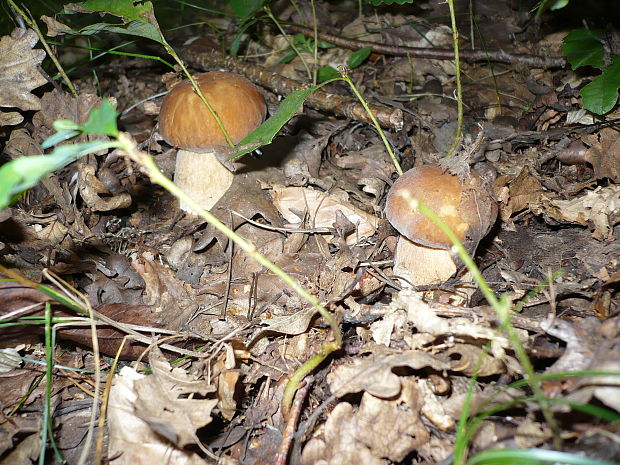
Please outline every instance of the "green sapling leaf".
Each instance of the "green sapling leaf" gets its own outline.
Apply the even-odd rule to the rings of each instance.
[[[228,160],[234,160],[260,147],[271,143],[281,129],[293,116],[299,112],[306,98],[320,86],[313,86],[315,87],[295,91],[288,95],[281,103],[278,111],[239,143],[235,154],[228,158]]]
[[[318,82],[324,82],[331,79],[338,78],[340,75],[339,71],[334,68],[330,66],[324,66],[318,69],[317,76]]]
[[[114,106],[105,98],[102,101],[101,106],[90,111],[88,121],[83,125],[79,126],[80,131],[86,134],[104,134],[111,137],[117,137],[119,133],[116,122],[117,113]]]
[[[57,147],[48,155],[25,156],[8,162],[0,167],[0,210],[8,206],[15,196],[21,192],[34,186],[45,176],[52,172],[65,166],[82,156],[103,149],[118,146],[118,141],[103,141],[99,140],[77,144],[69,144]]]
[[[601,69],[604,65],[603,58],[603,47],[599,38],[600,30],[577,29],[570,31],[565,38],[562,47],[563,52],[573,69],[576,69],[583,66],[590,66]]]
[[[348,64],[350,69],[354,69],[360,66],[363,62],[367,60],[370,55],[372,51],[372,46],[367,46],[358,50],[349,56],[348,60]]]
[[[600,115],[609,112],[616,104],[618,100],[618,90],[620,87],[620,56],[614,55],[612,58],[612,64],[603,69],[602,73],[580,91],[584,108],[592,112]]]
[[[264,0],[230,0],[230,6],[236,16],[243,19],[252,16],[262,8],[264,4]]]
[[[93,35],[103,31],[147,38],[164,45],[164,39],[159,28],[154,12],[151,1],[141,2],[134,0],[88,0],[81,3],[68,4],[64,8],[64,12],[68,14],[75,13],[91,13],[95,12],[106,13],[122,18],[123,24],[101,23],[91,24],[76,32],[85,35]]]

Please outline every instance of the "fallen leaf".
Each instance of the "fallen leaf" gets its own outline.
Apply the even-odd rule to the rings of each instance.
[[[166,457],[166,463],[172,465],[203,465],[207,464],[195,452],[184,450],[173,446],[167,438],[161,435],[136,413],[136,403],[139,399],[136,385],[149,377],[139,373],[132,368],[127,366],[122,368],[120,374],[115,376],[110,393],[107,420],[109,434],[108,457],[115,457],[114,462],[119,465],[129,465],[153,463],[159,463],[162,457]],[[159,404],[160,408],[164,408],[168,404],[166,399],[151,398],[144,401]],[[155,376],[151,376],[150,383],[156,382]],[[218,401],[210,400],[205,402],[213,404]],[[206,418],[210,420],[210,413]]]
[[[347,199],[347,195],[342,191],[330,194],[308,188],[298,187],[285,187],[276,185],[272,187],[274,203],[281,214],[290,224],[302,225],[304,218],[307,214],[307,224],[302,227],[319,228],[334,228],[334,224],[337,220],[337,212],[339,211],[357,227],[354,231],[346,237],[347,244],[352,245],[374,234],[378,225],[377,218],[353,206]],[[334,236],[326,236],[328,241]]]
[[[16,107],[22,110],[37,110],[41,108],[40,99],[30,92],[48,82],[38,69],[46,55],[45,50],[32,49],[39,39],[33,30],[16,28],[10,36],[5,36],[0,39],[0,107]]]

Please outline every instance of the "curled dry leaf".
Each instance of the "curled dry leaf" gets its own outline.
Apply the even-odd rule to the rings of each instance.
[[[358,409],[346,402],[339,403],[331,413],[325,425],[322,437],[313,438],[307,445],[302,454],[302,464],[323,463],[333,465],[346,463],[383,464],[385,459],[398,463],[419,446],[427,442],[429,434],[419,416],[419,403],[417,389],[412,379],[403,386],[400,396],[392,400],[379,399],[367,393],[362,396],[362,400]]]
[[[408,343],[413,348],[417,348],[418,338],[414,337],[426,333],[436,337],[440,337],[448,335],[469,340],[475,340],[481,343],[491,342],[491,348],[490,352],[493,357],[507,364],[509,371],[521,372],[518,364],[512,363],[512,358],[506,356],[505,351],[511,347],[510,342],[504,337],[498,334],[495,329],[481,323],[477,324],[466,318],[451,318],[447,319],[439,317],[433,308],[424,302],[418,294],[408,288],[400,292],[391,305],[397,308],[404,308],[407,312],[409,320],[417,330],[419,334],[410,336]],[[524,343],[528,340],[527,332],[516,330],[517,334]]]
[[[46,55],[44,50],[32,49],[38,41],[36,33],[29,29],[15,29],[10,36],[5,36],[0,39],[0,107],[14,107],[24,110],[39,110],[41,107],[39,99],[30,92],[48,82],[40,72],[38,68]],[[20,119],[14,115],[3,118],[7,120],[16,121]]]
[[[543,197],[539,205],[532,210],[536,213],[542,213],[558,221],[575,223],[593,228],[593,238],[601,240],[613,240],[613,226],[620,222],[620,185],[610,185],[606,187],[598,187],[582,196],[568,200],[552,199],[547,196]]]
[[[356,226],[356,230],[346,237],[347,244],[351,245],[374,234],[378,225],[378,219],[374,216],[367,213],[355,207],[348,201],[344,192],[330,194],[307,188],[295,187],[272,186],[272,192],[275,206],[289,223],[298,224],[302,223],[305,214],[308,217],[307,226],[314,228],[333,228],[337,218],[338,210]],[[332,236],[327,238],[330,240]]]
[[[58,36],[63,35],[72,31],[71,27],[58,21],[54,18],[42,14],[41,19],[46,25],[48,29],[47,36],[50,37],[54,37]]]
[[[85,201],[86,205],[94,211],[103,212],[130,207],[132,201],[131,196],[125,192],[110,196],[110,192],[100,180],[96,177],[94,166],[90,165],[81,164],[79,168],[79,174],[78,183],[81,197]]]
[[[504,364],[502,361],[484,352],[480,347],[468,344],[456,344],[441,354],[451,360],[451,370],[461,372],[469,376],[476,374],[481,377],[502,374],[506,371]],[[517,364],[515,360],[514,365]]]
[[[352,393],[364,391],[381,398],[390,398],[398,395],[401,390],[401,384],[405,378],[399,376],[391,370],[396,367],[408,367],[414,370],[418,370],[427,367],[440,371],[449,368],[449,364],[441,359],[421,350],[412,350],[395,352],[389,349],[378,346],[370,357],[354,359],[352,364],[341,365],[328,375],[328,381],[331,391],[339,397]]]

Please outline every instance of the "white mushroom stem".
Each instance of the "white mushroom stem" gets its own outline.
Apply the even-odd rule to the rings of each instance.
[[[403,236],[400,236],[397,243],[394,260],[394,274],[402,276],[408,279],[415,286],[443,283],[453,275],[456,271],[456,266],[452,258],[449,250],[432,248],[416,244]]]
[[[204,209],[210,210],[226,192],[232,183],[234,175],[220,163],[213,152],[198,153],[180,149],[177,154],[174,181],[181,189]],[[185,202],[181,202],[180,207],[183,211],[196,214]]]

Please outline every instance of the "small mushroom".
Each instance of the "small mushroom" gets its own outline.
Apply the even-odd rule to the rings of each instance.
[[[164,99],[161,107],[159,119],[159,133],[169,144],[179,148],[177,155],[174,182],[202,207],[208,210],[212,208],[228,189],[233,181],[233,173],[218,161],[217,152],[224,153],[228,149],[224,135],[206,106],[194,91],[190,82],[184,81],[173,88]],[[208,72],[194,77],[206,99],[215,111],[232,140],[236,144],[262,123],[266,115],[266,105],[262,95],[256,86],[241,76],[226,72]],[[189,207],[181,202],[180,209],[193,213]]]
[[[438,284],[447,280],[456,272],[456,266],[450,253],[451,243],[448,237],[428,218],[412,207],[412,200],[416,199],[422,202],[445,222],[463,243],[468,251],[472,253],[481,239],[487,234],[496,220],[498,209],[489,187],[475,171],[471,170],[465,180],[443,171],[437,165],[424,165],[412,169],[404,173],[393,185],[387,195],[385,213],[388,220],[401,235],[396,246],[394,271],[396,275],[405,274],[414,285]]]

